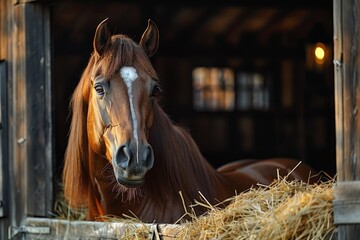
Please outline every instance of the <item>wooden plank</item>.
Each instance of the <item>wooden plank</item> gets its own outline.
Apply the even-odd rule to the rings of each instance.
[[[252,8],[257,9],[262,8],[277,8],[285,10],[294,9],[317,9],[322,10],[327,9],[331,9],[331,1],[325,0],[315,0],[317,1],[309,0],[295,1],[273,0],[272,1],[266,0],[256,0],[258,1],[250,0],[241,0],[243,1],[235,0],[220,1],[212,0],[201,0],[195,1],[191,0],[175,1],[153,0],[151,3],[155,5],[167,6],[186,7],[198,7],[209,6],[217,8],[226,7],[234,7],[238,6]],[[142,3],[145,1],[137,0],[122,0],[122,2],[138,3]],[[85,2],[88,4],[95,2],[98,2],[98,0],[86,0]],[[118,2],[118,0],[107,0],[107,2]]]
[[[343,137],[344,139],[343,104],[343,58],[342,35],[342,26],[341,28],[342,20],[342,13],[341,9],[342,3],[340,0],[334,0],[334,70],[335,108],[335,117],[336,139],[336,158],[338,162],[342,162],[344,153],[343,154],[344,145],[343,147],[344,142]],[[343,179],[344,178],[342,168],[342,167],[339,163],[337,166],[338,178]]]
[[[335,109],[336,131],[336,148],[337,170],[338,185],[335,189],[334,212],[334,218],[338,224],[338,239],[356,239],[360,234],[360,223],[357,215],[360,215],[360,197],[358,190],[355,194],[350,194],[347,188],[353,188],[358,182],[352,184],[347,181],[360,181],[360,147],[359,143],[360,131],[360,120],[358,117],[358,107],[360,103],[360,84],[359,73],[360,55],[358,46],[360,37],[359,30],[359,21],[358,17],[360,13],[359,4],[360,0],[333,0],[334,34],[334,63],[335,85]]]
[[[16,228],[22,225],[26,215],[47,216],[52,209],[52,165],[53,157],[52,116],[50,66],[50,39],[49,6],[44,3],[35,2],[29,3],[18,3],[14,5],[12,0],[0,0],[0,58],[6,62],[7,80],[6,89],[6,97],[8,104],[2,102],[2,107],[8,108],[8,122],[6,126],[9,135],[7,139],[9,166],[5,167],[9,180],[5,185],[9,186],[6,196],[9,202],[8,217],[0,218],[0,239],[11,239],[9,226]],[[0,173],[4,179],[8,177]]]
[[[348,181],[346,182],[339,182],[335,185],[334,190],[334,194],[335,198],[334,203],[334,224],[349,224],[360,223],[360,181]]]
[[[50,39],[49,16],[49,7],[43,3],[34,2],[19,4],[13,6],[14,21],[11,23],[13,40],[11,61],[13,70],[10,78],[12,91],[10,98],[11,104],[11,135],[10,143],[11,151],[10,177],[12,181],[11,189],[18,189],[12,193],[12,210],[16,216],[13,225],[19,225],[25,215],[38,216],[47,216],[52,208],[53,187],[52,176],[53,149],[52,124],[52,113],[50,67]]]
[[[342,34],[343,64],[342,95],[343,117],[343,158],[340,158],[340,161],[338,165],[338,180],[343,181],[360,180],[360,148],[359,142],[360,132],[360,127],[358,115],[358,106],[360,103],[360,84],[359,73],[360,55],[358,45],[358,41],[360,36],[358,31],[360,18],[359,20],[358,17],[360,13],[359,0],[343,1],[341,6],[342,10]]]
[[[26,138],[25,125],[26,127],[25,108],[26,98],[25,83],[26,77],[24,56],[26,55],[24,45],[25,39],[23,14],[19,5],[12,8],[10,13],[13,18],[9,25],[11,28],[11,40],[9,40],[9,46],[12,50],[8,61],[13,63],[11,65],[11,74],[9,77],[9,83],[11,90],[9,93],[9,128],[10,134],[9,138],[10,164],[10,189],[20,189],[17,191],[11,191],[10,198],[12,203],[10,207],[11,213],[11,223],[15,226],[21,223],[25,211],[26,187],[27,178],[26,177],[26,150],[24,142]]]
[[[8,34],[7,21],[6,22],[7,16],[7,1],[1,0],[0,3],[0,60],[4,60],[7,56],[7,54],[8,48],[6,47],[7,45]]]
[[[51,99],[50,52],[50,17],[47,7],[39,3],[23,4],[24,7],[26,39],[25,46],[26,55],[25,59],[26,69],[26,89],[27,93],[26,106],[26,128],[27,144],[27,174],[28,178],[27,189],[27,214],[34,216],[47,216],[52,208],[52,160],[53,162],[52,147],[53,142],[52,135],[52,114],[51,110],[52,104]]]
[[[74,221],[40,218],[27,218],[25,224],[22,230],[28,240],[35,239],[120,239],[136,229],[140,230],[149,236],[143,236],[144,239],[160,239],[167,240],[178,239],[177,236],[182,227],[180,225],[172,224],[148,224],[121,222],[101,222],[79,221]]]
[[[2,180],[0,180],[0,187],[2,191],[2,197],[0,197],[3,201],[3,211],[0,218],[0,239],[8,239],[8,227],[11,225],[9,215],[9,183],[8,179],[9,174],[8,167],[8,124],[7,120],[8,104],[7,98],[9,89],[8,88],[8,74],[9,64],[4,60],[8,59],[9,54],[10,50],[8,43],[10,38],[10,31],[8,23],[9,19],[10,1],[6,0],[0,0],[0,66],[1,70],[0,71],[1,78],[0,83],[1,107],[1,114],[2,130],[0,130],[2,139],[0,142],[2,150],[0,151],[2,156],[0,162],[2,170],[0,173]]]
[[[7,89],[6,72],[6,64],[4,61],[0,61],[0,120],[0,218],[7,216],[8,212],[8,204],[9,204],[7,184],[8,182],[8,141],[7,136],[8,138],[7,123],[7,97],[6,93]]]

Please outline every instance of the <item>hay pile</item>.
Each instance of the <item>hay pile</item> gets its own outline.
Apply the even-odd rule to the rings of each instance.
[[[310,185],[302,182],[293,181],[289,182],[284,179],[279,179],[269,186],[259,186],[246,192],[240,194],[229,200],[231,202],[224,210],[208,204],[205,198],[203,202],[197,202],[195,206],[200,205],[208,207],[209,211],[206,215],[198,217],[191,213],[187,213],[193,220],[180,224],[173,238],[178,239],[259,239],[267,240],[282,239],[331,239],[334,230],[333,219],[333,189],[334,181],[330,181],[314,185]],[[161,236],[161,232],[154,231],[155,228],[145,224],[142,228],[130,226],[139,226],[139,222],[129,221],[129,226],[123,239],[157,239],[156,235]]]
[[[84,208],[74,209],[69,206],[69,202],[65,199],[65,197],[63,193],[63,189],[62,184],[58,184],[54,203],[53,212],[54,213],[51,213],[55,218],[60,219],[68,220],[72,221],[76,220],[77,221],[82,221],[86,220],[87,214],[87,208]]]
[[[260,186],[256,189],[252,189],[233,198],[231,204],[226,208],[222,210],[209,206],[210,212],[205,216],[196,218],[191,222],[183,224],[183,229],[179,233],[178,238],[183,239],[266,239],[272,240],[277,239],[323,239],[331,237],[334,228],[333,221],[332,207],[333,193],[333,181],[316,185],[310,185],[300,182],[289,182],[283,179],[276,181],[269,186]]]

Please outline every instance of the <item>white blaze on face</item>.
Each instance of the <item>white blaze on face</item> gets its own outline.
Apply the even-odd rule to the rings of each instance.
[[[138,77],[136,69],[132,67],[125,66],[120,69],[120,75],[122,78],[124,82],[127,87],[129,100],[130,106],[131,116],[133,124],[133,133],[137,146],[137,163],[138,161],[138,152],[139,148],[138,137],[138,132],[137,127],[138,129],[138,124],[136,114],[134,109],[133,100],[132,89],[133,83]]]

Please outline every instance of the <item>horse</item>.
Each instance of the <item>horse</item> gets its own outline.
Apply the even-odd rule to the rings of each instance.
[[[280,174],[292,178],[307,181],[312,168],[293,159],[270,159],[262,161],[249,160],[230,163],[217,170],[211,166],[203,156],[188,130],[175,124],[162,109],[158,100],[161,90],[160,81],[150,61],[150,57],[157,51],[159,42],[159,31],[155,23],[149,19],[146,29],[142,35],[141,40],[137,43],[127,36],[120,34],[112,35],[108,28],[106,19],[97,26],[93,41],[93,52],[76,88],[71,99],[72,116],[69,137],[64,159],[63,180],[64,194],[71,207],[88,206],[87,220],[103,220],[104,216],[110,215],[120,217],[127,215],[134,215],[143,222],[174,223],[185,213],[196,200],[201,201],[205,199],[209,204],[219,204],[238,193],[246,190],[258,183],[269,184]],[[194,210],[197,214],[204,214],[208,209],[200,206]]]

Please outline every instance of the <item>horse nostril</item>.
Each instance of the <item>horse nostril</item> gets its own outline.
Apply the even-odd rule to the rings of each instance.
[[[131,158],[129,150],[125,145],[122,149],[122,151],[124,155],[127,160],[130,160],[130,156]]]
[[[131,157],[131,153],[129,149],[125,144],[118,149],[116,156],[116,162],[120,167],[124,169],[128,167],[130,162]]]
[[[146,161],[148,154],[148,149],[146,148],[142,151],[141,156],[140,160],[141,159]]]
[[[154,154],[151,146],[147,144],[140,146],[138,151],[136,146],[132,145],[124,144],[118,148],[117,152],[115,156],[115,162],[117,166],[125,170],[131,170],[144,168],[148,170],[149,169],[153,167],[154,159]]]
[[[154,155],[152,147],[149,145],[148,145],[147,149],[146,153],[147,151],[146,162],[147,168],[150,169],[153,167],[154,159]]]

